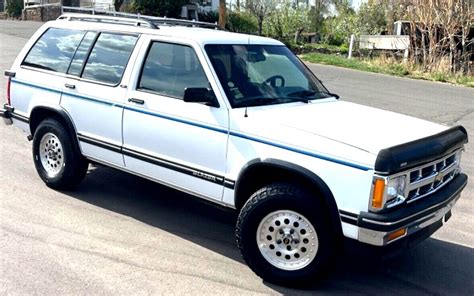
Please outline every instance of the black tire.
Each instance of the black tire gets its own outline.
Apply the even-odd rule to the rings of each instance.
[[[321,200],[316,196],[311,196],[308,191],[295,185],[284,183],[275,183],[266,186],[254,193],[243,207],[237,220],[236,233],[237,244],[245,261],[255,273],[266,281],[276,284],[288,286],[304,286],[315,282],[328,270],[328,266],[333,260],[335,244],[335,240],[326,208]],[[257,240],[257,229],[262,220],[269,214],[281,210],[289,210],[297,213],[308,219],[316,231],[319,244],[316,255],[310,263],[301,269],[288,271],[275,266],[265,259],[258,247]]]
[[[70,190],[75,188],[82,181],[86,174],[88,167],[88,162],[81,154],[77,145],[71,134],[67,130],[59,121],[53,118],[47,118],[41,122],[34,133],[33,142],[33,158],[38,174],[48,187],[59,190]],[[40,145],[41,139],[48,133],[50,133],[57,137],[63,149],[63,158],[58,173],[54,174],[54,176],[49,175],[41,161],[40,156]]]

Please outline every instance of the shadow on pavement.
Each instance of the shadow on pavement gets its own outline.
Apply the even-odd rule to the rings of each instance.
[[[263,283],[278,292],[286,294],[328,293],[335,294],[370,294],[379,295],[395,294],[414,295],[474,295],[474,249],[431,238],[416,247],[390,259],[376,259],[368,253],[348,249],[340,256],[332,272],[314,286],[303,290],[294,290],[266,283]],[[135,176],[102,166],[95,166],[89,172],[82,185],[74,192],[69,192],[68,195],[88,203],[125,215],[183,238],[239,262],[243,262],[234,240],[234,228],[237,216],[235,211],[223,209],[188,195]]]

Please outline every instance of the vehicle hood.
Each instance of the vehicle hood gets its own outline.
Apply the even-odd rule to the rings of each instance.
[[[447,130],[445,126],[408,116],[392,112],[348,102],[330,99],[322,102],[314,101],[308,104],[298,103],[257,107],[248,109],[248,118],[252,119],[252,131],[259,133],[264,137],[306,148],[320,150],[325,147],[308,147],[308,143],[316,143],[309,140],[317,137],[332,141],[376,155],[383,149],[429,136]]]

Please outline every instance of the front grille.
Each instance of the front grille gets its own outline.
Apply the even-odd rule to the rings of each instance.
[[[459,163],[460,157],[457,157],[459,150],[440,159],[413,169],[409,171],[409,182],[407,188],[407,202],[409,203],[429,195],[435,192],[451,181],[459,171],[460,164]]]

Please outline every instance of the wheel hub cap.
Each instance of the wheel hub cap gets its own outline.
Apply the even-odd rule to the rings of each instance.
[[[46,172],[49,177],[55,177],[61,170],[64,164],[64,153],[62,145],[57,136],[52,133],[47,133],[40,139],[39,155],[41,164],[43,168]]]
[[[264,217],[258,227],[257,232],[257,245],[263,257],[271,264],[279,269],[288,270],[295,270],[302,269],[313,261],[316,256],[318,249],[318,239],[316,231],[314,227],[307,218],[296,212],[288,210],[279,210],[271,213]]]

